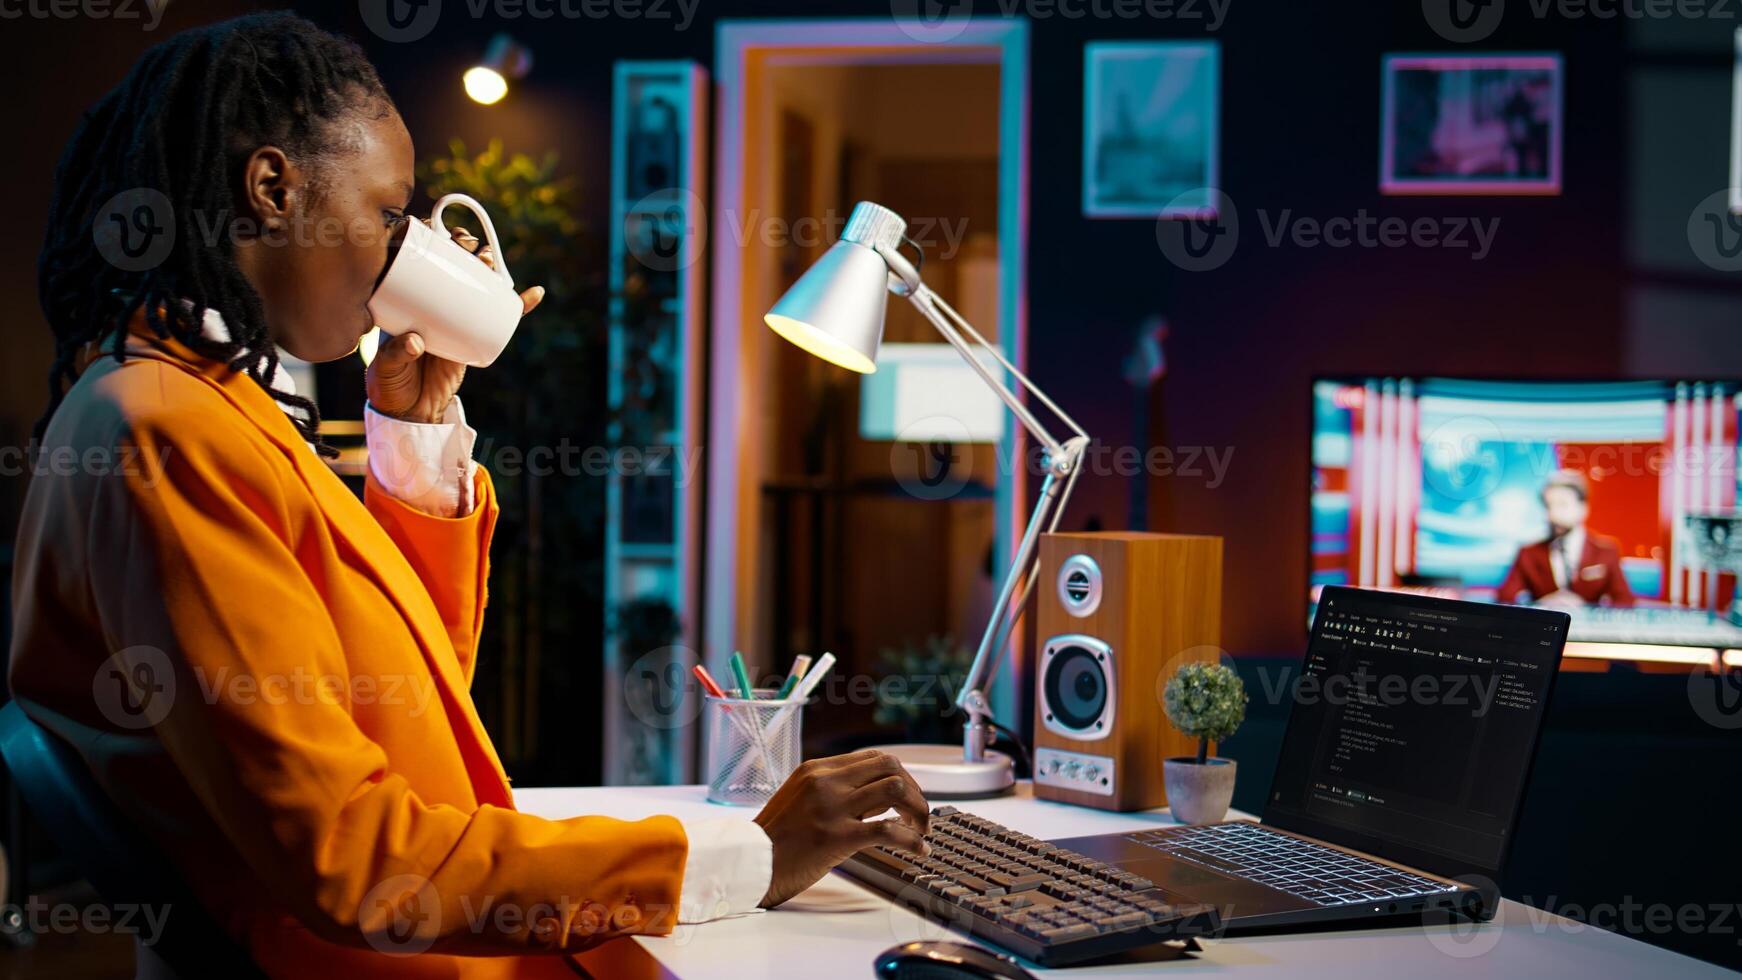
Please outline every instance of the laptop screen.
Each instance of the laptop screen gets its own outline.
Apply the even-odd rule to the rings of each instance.
[[[1318,609],[1264,819],[1282,828],[1449,876],[1477,869],[1498,875],[1508,846],[1570,621],[1564,613],[1341,588],[1325,588]]]

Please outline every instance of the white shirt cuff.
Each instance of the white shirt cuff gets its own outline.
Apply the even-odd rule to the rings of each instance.
[[[390,494],[412,507],[434,516],[452,518],[469,516],[475,505],[473,448],[478,433],[466,423],[461,399],[454,397],[445,410],[440,423],[420,423],[389,417],[366,405],[364,419],[369,468],[377,483]]]
[[[689,924],[756,911],[770,886],[772,873],[772,843],[760,826],[751,820],[736,818],[718,818],[684,823],[688,848],[681,887],[678,923]]]

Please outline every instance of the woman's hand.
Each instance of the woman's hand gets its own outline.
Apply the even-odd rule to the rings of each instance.
[[[465,372],[465,365],[434,356],[426,356],[423,339],[413,331],[394,337],[385,337],[366,373],[366,394],[370,406],[380,413],[411,422],[432,423],[441,421],[448,405],[456,395]],[[495,258],[488,246],[478,249],[477,239],[465,228],[454,228],[451,233],[455,241],[476,254],[481,261],[494,269]],[[522,292],[523,315],[528,314],[539,305],[545,294],[544,286],[534,286]]]
[[[922,837],[929,831],[929,810],[914,781],[896,759],[884,752],[868,749],[850,754],[804,762],[781,786],[755,819],[772,842],[772,878],[761,907],[773,908],[805,890],[847,857],[872,846],[885,845],[920,854],[930,853]],[[868,820],[892,808],[897,812],[894,819]]]

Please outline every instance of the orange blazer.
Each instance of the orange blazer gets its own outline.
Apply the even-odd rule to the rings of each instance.
[[[554,821],[516,812],[504,771],[468,694],[486,592],[488,546],[498,509],[487,473],[478,468],[475,511],[447,520],[411,509],[370,483],[361,502],[306,445],[276,402],[253,381],[134,324],[124,364],[102,357],[84,372],[52,419],[22,517],[16,557],[10,684],[27,712],[79,748],[102,786],[182,871],[200,900],[273,975],[462,977],[572,975],[561,955],[627,933],[665,934],[674,924],[688,840],[670,816],[632,823],[593,816]]]

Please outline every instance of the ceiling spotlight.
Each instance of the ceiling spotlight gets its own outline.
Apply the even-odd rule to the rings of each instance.
[[[499,33],[490,41],[483,62],[467,70],[463,76],[463,84],[469,97],[482,105],[492,105],[504,98],[509,88],[509,79],[518,80],[526,76],[533,64],[530,51],[505,33]]]

